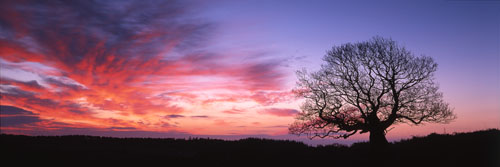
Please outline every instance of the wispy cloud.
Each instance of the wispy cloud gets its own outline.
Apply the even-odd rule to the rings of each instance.
[[[257,105],[270,105],[283,101],[286,93],[282,88],[286,73],[281,68],[279,60],[258,58],[266,55],[255,55],[242,53],[228,54],[224,51],[204,49],[215,27],[213,23],[195,17],[187,4],[177,1],[29,1],[0,1],[0,62],[7,73],[2,73],[0,82],[1,100],[3,104],[29,109],[41,119],[53,119],[70,127],[78,125],[116,130],[132,130],[124,127],[132,127],[138,130],[178,130],[176,126],[163,126],[174,124],[167,119],[181,118],[195,120],[202,118],[212,118],[211,112],[221,111],[217,107],[209,106],[221,103],[231,103],[235,104],[253,102]],[[199,115],[194,108],[204,107],[210,112]],[[18,77],[13,71],[28,73],[34,77]],[[50,126],[54,124],[39,124],[36,126]]]
[[[204,115],[198,115],[194,116],[189,116],[192,118],[210,118],[210,116]]]
[[[163,117],[167,119],[176,118],[182,118],[186,116],[176,114],[172,114],[170,115],[166,115]]]
[[[0,123],[3,128],[20,127],[22,127],[26,125],[37,123],[42,121],[43,120],[39,119],[38,115],[26,110],[12,106],[8,106],[0,105],[0,119],[1,119]]]
[[[295,116],[298,112],[298,111],[294,109],[278,108],[271,108],[267,109],[261,110],[257,113],[263,114],[267,114],[282,117],[286,117]]]

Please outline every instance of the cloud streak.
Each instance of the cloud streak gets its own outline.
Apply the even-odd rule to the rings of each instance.
[[[260,110],[259,113],[264,114],[266,114],[281,117],[288,117],[295,116],[298,112],[298,111],[294,109],[276,108],[270,108],[268,109]]]
[[[279,60],[262,60],[254,55],[242,53],[228,54],[223,52],[204,49],[214,28],[214,24],[195,17],[187,4],[176,1],[26,1],[0,1],[0,62],[3,69],[10,72],[0,77],[1,103],[28,109],[37,115],[36,119],[25,121],[54,120],[60,123],[56,126],[100,128],[111,130],[163,131],[178,130],[181,126],[163,126],[173,124],[172,119],[181,118],[192,121],[225,116],[212,114],[220,109],[211,105],[230,103],[236,106],[246,102],[251,102],[255,105],[270,105],[284,101],[282,88],[286,73],[281,69]],[[16,71],[35,76],[16,76]],[[36,126],[55,126],[49,123],[41,123]],[[275,115],[287,115],[281,112],[269,112]],[[176,123],[190,125],[189,122]],[[226,114],[235,115],[227,110]],[[208,111],[203,114],[197,111]]]
[[[36,123],[41,121],[37,115],[29,111],[27,111],[23,109],[11,106],[8,106],[0,105],[0,120],[1,118],[0,124],[3,128],[6,127],[16,127],[23,126],[23,125]]]

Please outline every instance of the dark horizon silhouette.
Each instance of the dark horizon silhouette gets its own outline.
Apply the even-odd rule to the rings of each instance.
[[[44,164],[64,164],[89,165],[110,164],[117,165],[124,164],[128,165],[135,164],[160,164],[164,163],[190,165],[220,165],[224,166],[277,164],[282,165],[316,165],[389,166],[462,166],[495,167],[500,165],[500,129],[491,129],[474,132],[450,134],[431,134],[424,137],[414,137],[389,144],[383,155],[373,155],[369,143],[363,142],[347,146],[338,144],[314,147],[308,146],[303,143],[294,141],[250,138],[233,141],[197,138],[184,139],[132,138],[119,138],[75,135],[65,136],[30,136],[1,134],[0,139],[2,147],[2,164],[26,165],[35,162],[40,165]]]

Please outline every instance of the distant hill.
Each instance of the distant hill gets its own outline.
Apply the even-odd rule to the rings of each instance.
[[[101,137],[91,136],[29,136],[1,134],[1,163],[21,165],[36,163],[43,165],[49,164],[76,165],[101,165],[105,164],[116,165],[155,165],[168,166],[172,164],[190,165],[233,166],[294,165],[314,166],[318,165],[339,166],[477,166],[500,166],[500,132],[497,128],[475,132],[451,134],[433,134],[423,137],[417,137],[393,143],[385,150],[370,150],[368,143],[355,143],[349,147],[341,145],[333,145],[312,147],[297,141],[275,140],[251,138],[234,141],[228,141],[213,139],[202,139],[198,138],[186,139],[119,138]]]

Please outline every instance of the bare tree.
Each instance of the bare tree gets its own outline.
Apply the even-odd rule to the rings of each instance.
[[[424,122],[446,123],[455,118],[455,116],[447,103],[443,101],[442,93],[438,92],[438,86],[434,80],[433,74],[437,69],[437,65],[431,57],[423,56],[417,57],[391,39],[375,37],[368,41],[356,43],[349,43],[334,47],[326,54],[323,60],[326,62],[318,72],[309,73],[304,70],[297,72],[298,78],[296,93],[305,98],[301,113],[297,116],[296,120],[289,128],[290,134],[307,134],[310,138],[321,137],[347,138],[357,133],[370,132],[370,143],[377,146],[388,144],[385,135],[391,125],[399,123],[408,123],[418,125]]]

